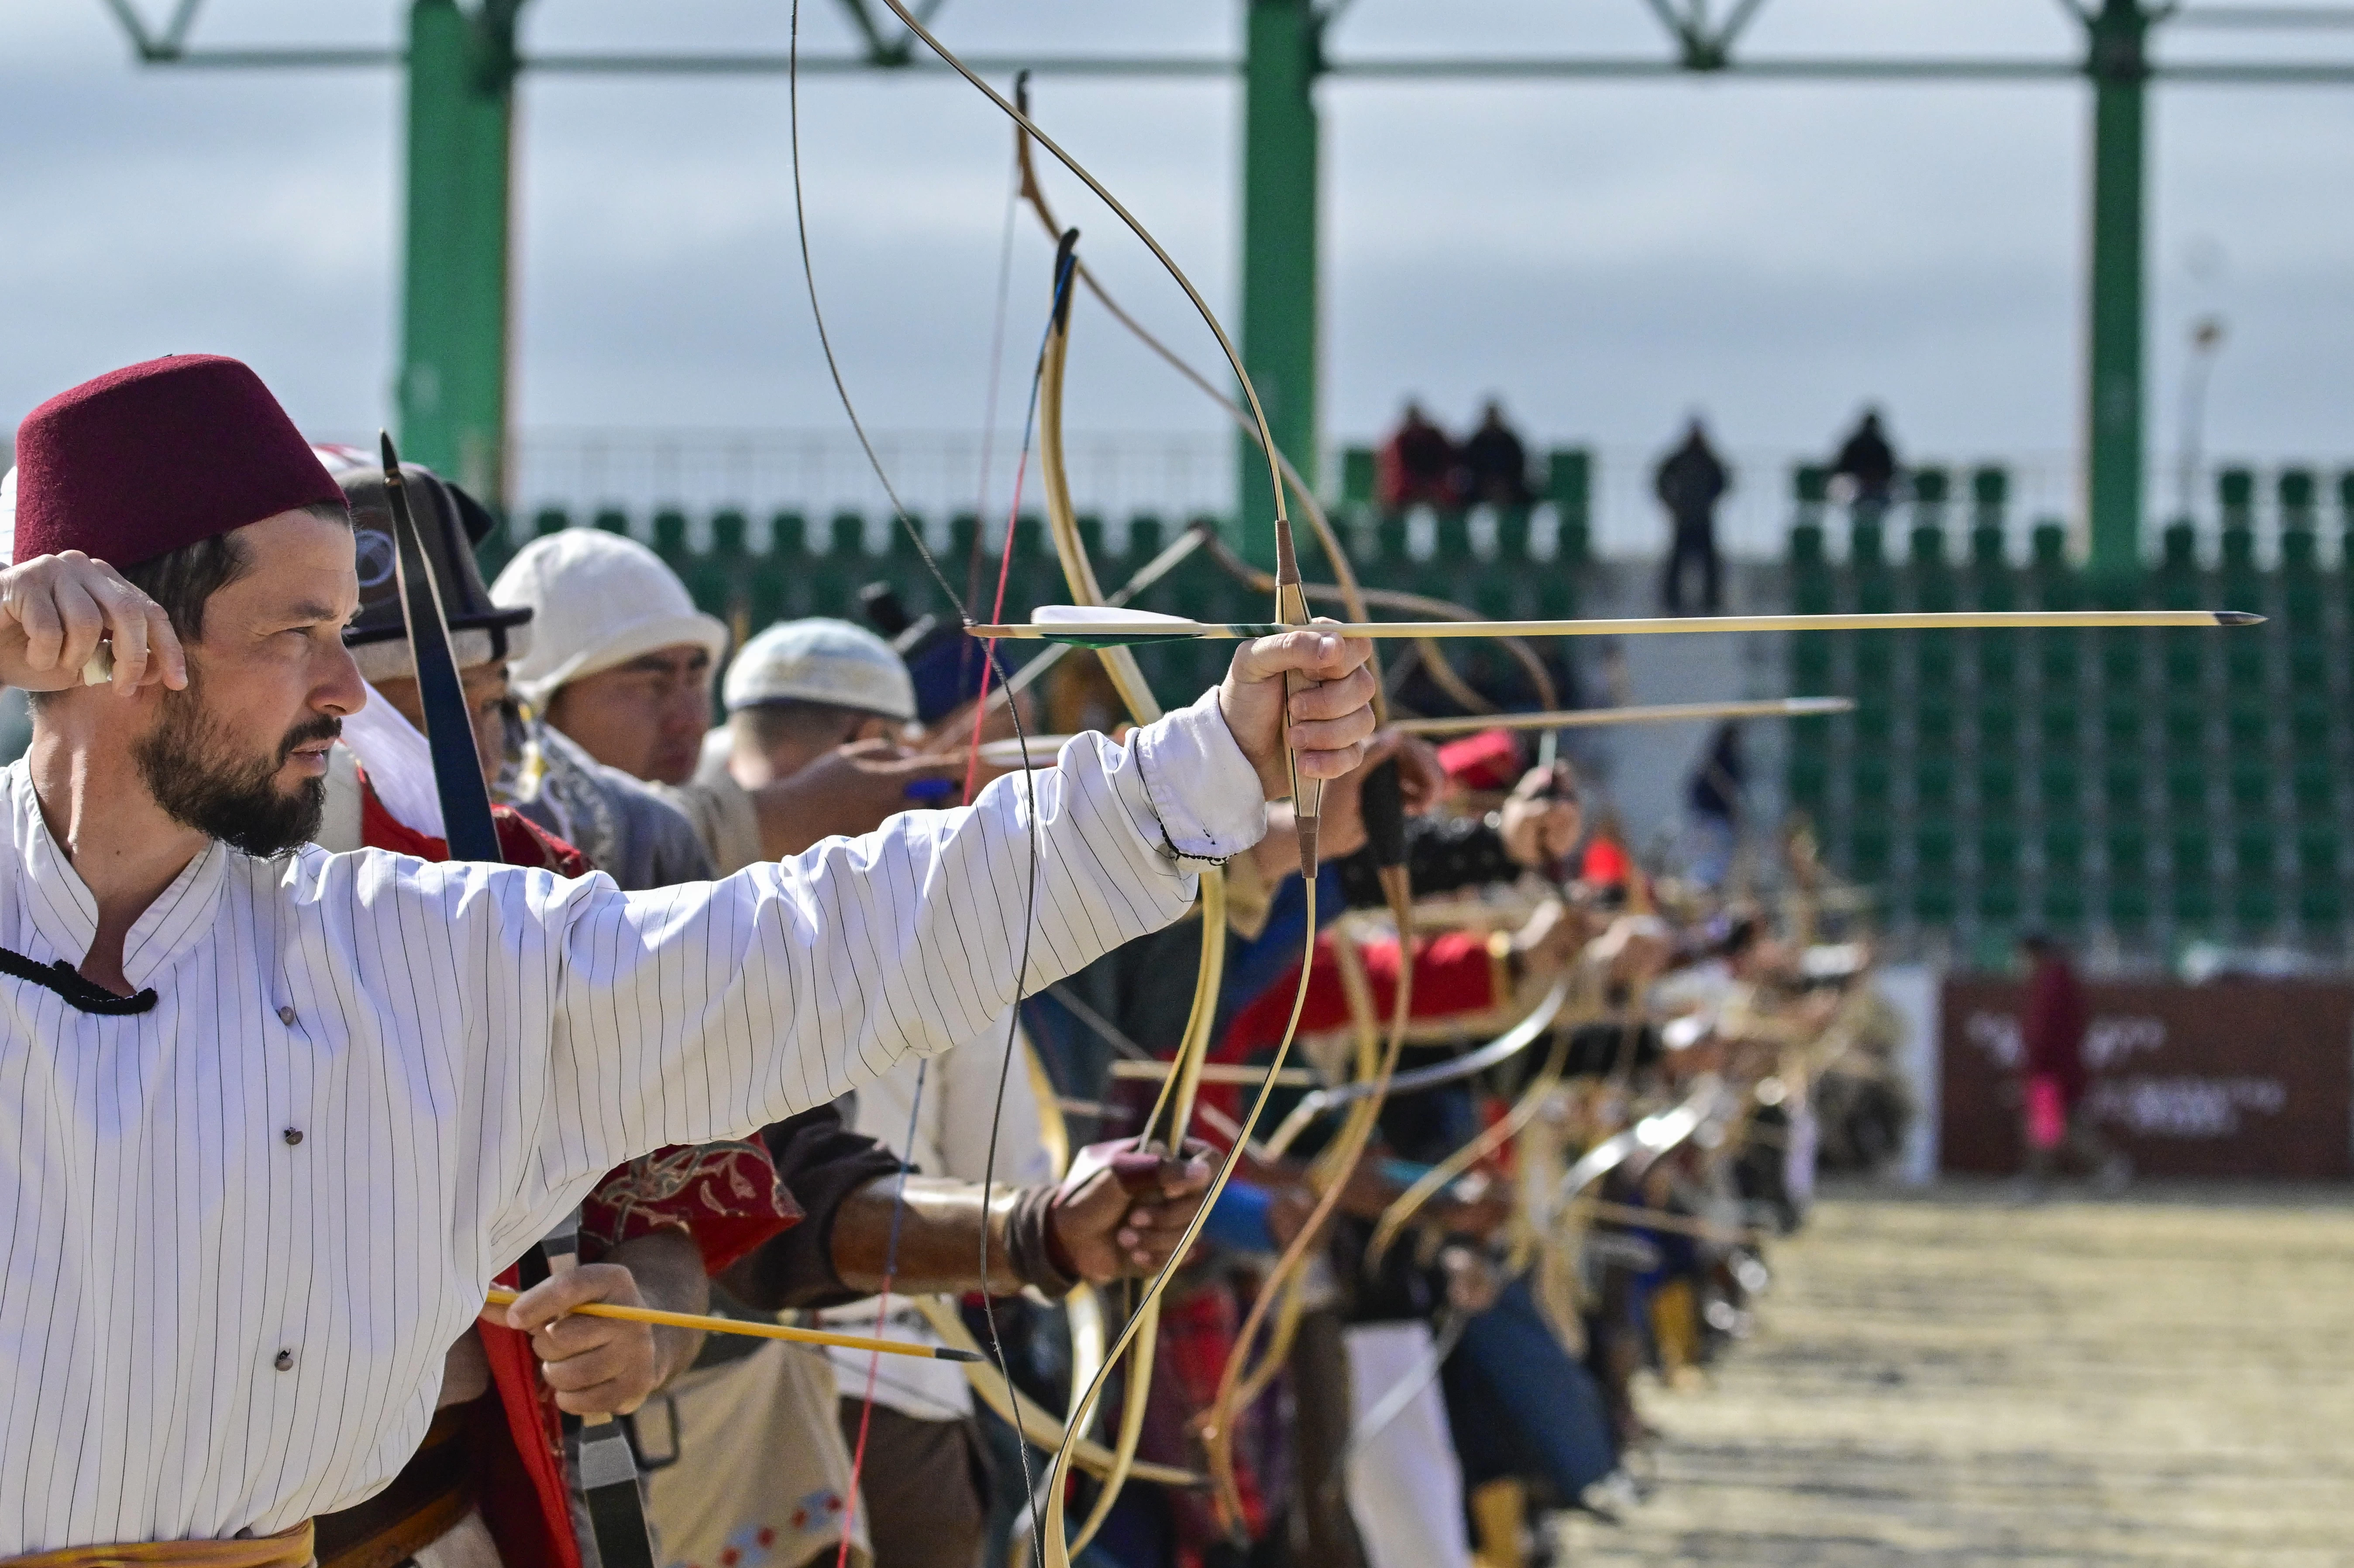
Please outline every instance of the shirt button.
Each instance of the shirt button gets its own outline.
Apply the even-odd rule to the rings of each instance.
[[[277,1011],[277,1016],[281,1023],[290,1027],[295,1023],[297,1014],[291,1005],[281,1005]]]
[[[295,1353],[290,1349],[281,1349],[273,1359],[273,1365],[280,1372],[292,1370],[295,1362]]]
[[[303,1141],[304,1134],[300,1128],[291,1127],[284,1128],[281,1136],[285,1143],[291,1147],[299,1145]]]

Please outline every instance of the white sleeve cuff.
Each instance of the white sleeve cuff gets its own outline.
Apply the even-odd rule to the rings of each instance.
[[[1257,843],[1267,832],[1267,804],[1257,774],[1236,743],[1219,707],[1214,687],[1195,702],[1131,733],[1126,745],[1137,766],[1129,773],[1141,787],[1150,810],[1159,820],[1164,848],[1191,860],[1225,861]]]

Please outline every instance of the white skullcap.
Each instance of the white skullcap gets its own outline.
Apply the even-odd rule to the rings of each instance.
[[[657,649],[680,644],[701,645],[716,663],[724,655],[729,635],[721,621],[696,609],[683,582],[652,550],[633,540],[598,529],[572,528],[534,539],[503,570],[489,591],[493,601],[504,607],[530,607],[535,632],[530,649],[510,667],[513,685],[523,697],[542,709],[567,683],[617,666]]]
[[[748,641],[728,668],[723,684],[723,700],[729,712],[773,702],[808,701],[876,714],[905,722],[917,716],[913,683],[904,660],[886,641],[871,630],[840,620],[818,618],[776,623]]]

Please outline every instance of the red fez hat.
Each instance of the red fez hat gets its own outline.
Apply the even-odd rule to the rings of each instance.
[[[344,506],[343,493],[253,370],[223,355],[171,355],[111,372],[52,397],[23,419],[16,437],[18,481],[14,560],[76,548],[122,568],[284,512],[317,503]]]

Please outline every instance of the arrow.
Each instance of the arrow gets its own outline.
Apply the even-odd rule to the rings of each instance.
[[[2262,624],[2264,616],[2239,610],[1967,611],[1481,621],[1316,622],[1313,630],[1347,637],[1388,640],[1867,630],[2188,628],[2233,627]],[[1040,606],[1030,623],[968,626],[969,635],[989,639],[1042,640],[1096,649],[1190,640],[1240,641],[1278,635],[1299,628],[1278,622],[1207,622],[1129,611],[1114,615],[1081,606]]]

